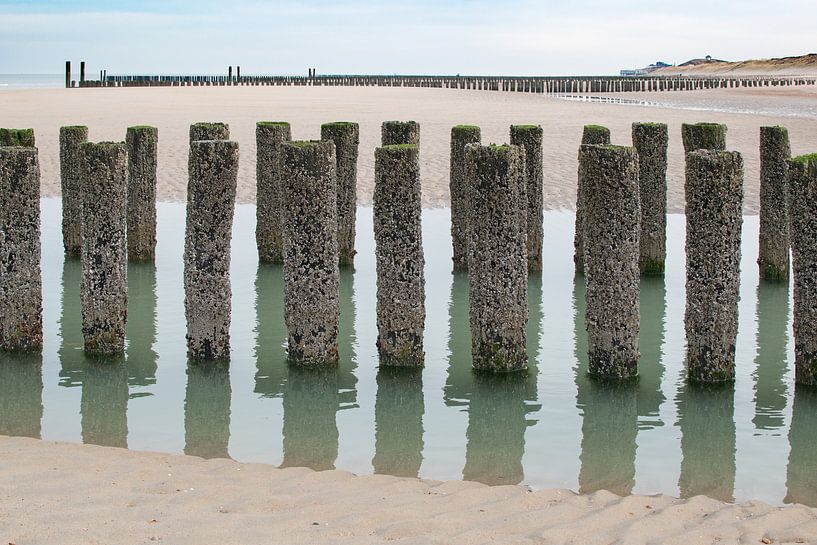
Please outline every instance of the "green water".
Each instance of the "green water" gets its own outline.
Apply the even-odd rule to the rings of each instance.
[[[426,210],[423,219],[427,287],[426,368],[421,371],[377,369],[375,308],[375,271],[371,208],[359,209],[357,268],[341,273],[340,367],[327,372],[286,367],[281,267],[258,265],[254,245],[254,207],[237,207],[231,272],[233,289],[232,360],[229,367],[187,366],[182,281],[184,205],[160,204],[156,264],[129,265],[129,315],[125,358],[107,361],[90,360],[83,356],[79,303],[79,263],[62,259],[58,200],[43,200],[43,271],[45,344],[42,356],[0,356],[0,433],[211,457],[229,456],[242,461],[444,479],[468,479],[493,484],[525,483],[535,487],[565,487],[584,492],[607,489],[620,494],[661,492],[685,497],[700,494],[726,500],[760,499],[773,503],[798,502],[817,507],[817,392],[793,388],[790,287],[758,282],[756,263],[757,217],[745,217],[736,383],[729,388],[687,386],[684,378],[684,225],[682,216],[669,216],[667,278],[642,280],[639,382],[618,386],[592,381],[587,375],[583,282],[572,274],[572,213],[550,212],[545,215],[545,272],[529,278],[528,373],[505,376],[481,375],[471,371],[466,275],[452,275],[448,210]]]

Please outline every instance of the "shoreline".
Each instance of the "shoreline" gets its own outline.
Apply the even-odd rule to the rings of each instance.
[[[494,542],[513,543],[714,543],[803,543],[817,538],[817,509],[796,505],[775,508],[761,502],[730,504],[699,496],[684,501],[664,495],[619,497],[607,491],[584,495],[561,489],[535,490],[519,485],[493,487],[466,481],[437,481],[376,475],[359,476],[340,470],[317,472],[303,468],[279,468],[263,464],[243,464],[227,459],[211,459],[0,436],[0,454],[6,463],[0,469],[0,482],[5,493],[0,498],[0,529],[5,540],[16,545],[63,543],[139,543],[163,541],[169,543],[268,543],[271,537],[287,535],[288,543],[443,543],[464,544]]]

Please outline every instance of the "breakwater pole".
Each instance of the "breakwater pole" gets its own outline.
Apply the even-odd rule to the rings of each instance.
[[[386,121],[382,123],[381,132],[381,142],[382,146],[401,144],[411,144],[419,146],[420,142],[420,124],[414,121]]]
[[[662,123],[632,123],[632,141],[638,155],[641,210],[640,250],[639,267],[643,275],[664,275],[666,254],[667,186],[666,174],[667,170],[668,126]]]
[[[760,180],[759,253],[758,262],[761,278],[767,280],[789,280],[789,233],[787,175],[787,161],[791,156],[788,133],[786,128],[778,126],[766,126],[760,128]]]
[[[126,141],[128,149],[127,231],[127,253],[129,261],[151,261],[155,258],[156,236],[156,197],[158,128],[149,126],[136,126],[127,128]]]
[[[67,88],[71,88],[71,61],[65,61],[65,87]]]
[[[199,122],[191,125],[189,129],[189,141],[191,144],[196,141],[223,140],[229,140],[230,136],[230,132],[229,125],[225,123],[215,122]]]
[[[584,178],[580,163],[577,180],[577,195],[574,234],[574,264],[576,272],[583,273],[585,264],[584,253],[585,248],[584,241],[584,227],[586,191],[586,181]],[[597,125],[584,125],[581,145],[611,145],[610,132],[608,128]]]
[[[256,175],[257,190],[256,201],[256,242],[260,261],[270,263],[283,263],[283,241],[282,236],[284,207],[281,174],[282,144],[291,140],[291,130],[289,122],[257,122],[256,127],[257,160]]]
[[[817,240],[814,235],[817,229],[817,153],[790,159],[787,164],[787,172],[790,200],[790,227],[794,288],[793,292],[794,304],[793,321],[795,352],[795,379],[798,384],[813,386],[817,385]]]
[[[516,125],[510,127],[510,143],[525,149],[525,177],[527,201],[525,205],[526,209],[526,223],[528,267],[529,272],[538,272],[542,270],[543,218],[543,188],[542,127],[538,125]]]
[[[325,141],[331,141],[335,144],[336,164],[338,244],[339,263],[342,266],[350,266],[354,264],[355,246],[355,239],[357,167],[359,140],[359,127],[357,123],[347,122],[335,122],[321,125],[321,139]]]
[[[686,154],[699,149],[714,150],[726,150],[726,137],[727,129],[726,125],[711,123],[707,123],[687,124],[685,122],[682,126],[682,139],[684,150]]]
[[[527,296],[527,254],[525,230],[526,218],[525,172],[524,151],[518,146],[484,146],[470,143],[466,148],[466,177],[472,185],[470,195],[470,227],[469,280],[470,320],[474,369],[497,372],[522,370],[527,368],[526,327],[528,319]]]
[[[465,149],[468,144],[479,143],[481,139],[481,130],[478,126],[468,125],[459,125],[451,128],[450,155],[450,176],[449,181],[451,213],[451,234],[453,250],[453,271],[467,271],[468,267],[469,225],[469,189],[465,173]]]
[[[381,147],[375,150],[374,225],[376,249],[378,350],[382,366],[422,366],[424,361],[423,342],[425,320],[424,259],[422,244],[421,214],[422,210],[419,157],[417,145],[404,144]]]
[[[80,291],[83,336],[85,352],[92,355],[122,355],[124,351],[125,330],[128,292],[127,279],[127,248],[126,241],[127,219],[126,213],[127,205],[128,153],[125,143],[104,142],[100,143],[87,143],[82,143],[83,168],[81,194],[82,217],[81,226],[82,249],[81,256],[82,273]]]
[[[62,229],[64,250],[67,257],[79,257],[82,250],[81,228],[82,220],[82,181],[84,169],[81,146],[88,140],[88,128],[84,126],[65,126],[60,128],[59,140],[60,144],[60,174],[62,202]]]
[[[606,379],[621,380],[637,376],[639,353],[638,342],[640,322],[639,298],[640,292],[639,257],[640,218],[641,214],[638,157],[635,148],[605,145],[582,145],[579,154],[579,161],[585,184],[585,256],[586,300],[585,321],[588,337],[589,374]]]
[[[43,344],[40,226],[40,172],[37,149],[32,146],[0,147],[0,242],[0,334],[0,349],[8,351],[39,351]]]
[[[187,327],[187,357],[193,361],[208,360],[228,360],[230,355],[231,290],[230,279],[230,251],[238,172],[239,151],[238,142],[224,140],[192,141],[190,148],[184,259],[185,312]]]
[[[283,144],[282,177],[284,212],[284,313],[288,336],[288,358],[291,362],[307,366],[338,365],[339,277],[337,230],[337,194],[335,145],[330,141],[297,141]]]
[[[735,347],[738,319],[740,244],[742,220],[743,184],[743,161],[739,152],[699,149],[686,154],[686,298],[685,327],[687,342],[687,366],[689,379],[699,382],[720,382],[734,380]]]

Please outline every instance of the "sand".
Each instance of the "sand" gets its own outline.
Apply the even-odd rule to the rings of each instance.
[[[261,120],[286,120],[292,123],[293,139],[318,139],[322,122],[345,120],[357,121],[361,127],[358,195],[359,205],[372,203],[374,149],[379,143],[381,121],[393,119],[413,119],[421,123],[421,172],[425,207],[447,206],[450,127],[464,122],[482,126],[483,142],[508,142],[509,124],[541,124],[544,128],[545,207],[549,209],[574,209],[578,150],[583,124],[596,123],[610,127],[614,144],[631,144],[630,126],[633,121],[668,122],[670,133],[668,195],[670,212],[683,212],[683,154],[679,128],[682,122],[710,121],[728,124],[728,147],[741,152],[746,160],[745,212],[758,212],[759,164],[759,126],[781,124],[789,128],[793,154],[817,150],[815,119],[769,115],[765,116],[637,106],[574,102],[546,96],[518,93],[412,88],[342,87],[199,87],[195,88],[55,89],[1,91],[0,96],[0,127],[34,127],[40,152],[44,196],[59,195],[58,129],[63,124],[88,124],[92,140],[123,140],[128,125],[147,124],[159,126],[159,200],[184,200],[187,176],[188,125],[197,121],[222,121],[230,124],[232,138],[239,142],[241,155],[238,189],[239,202],[253,202],[255,194],[255,122]],[[744,90],[727,106],[772,104],[795,111],[817,104],[815,86],[793,88]],[[694,108],[697,100],[711,101],[720,91],[675,93],[621,94],[621,98],[686,101],[682,107]]]
[[[115,543],[232,544],[377,544],[393,542],[404,544],[611,544],[807,543],[817,541],[817,510],[798,505],[779,508],[756,502],[734,505],[702,497],[680,500],[665,496],[631,496],[622,498],[606,491],[582,496],[567,490],[532,491],[524,486],[489,486],[463,481],[442,482],[381,476],[358,476],[338,470],[317,472],[301,468],[280,469],[264,465],[242,464],[229,460],[204,460],[196,457],[136,452],[113,448],[53,443],[29,438],[0,438],[0,538],[4,544],[26,545]]]

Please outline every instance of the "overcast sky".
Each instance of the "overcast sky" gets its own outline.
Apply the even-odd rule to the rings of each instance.
[[[228,65],[241,65],[243,74],[300,74],[313,65],[321,73],[542,74],[612,74],[623,68],[640,67],[660,59],[673,64],[708,55],[729,60],[804,54],[817,49],[817,14],[813,0],[672,1],[654,0],[434,0],[375,1],[371,0],[294,0],[265,2],[257,0],[106,0],[0,0],[0,73],[61,73],[65,60],[87,60],[90,74],[106,67],[110,73],[223,73]]]

